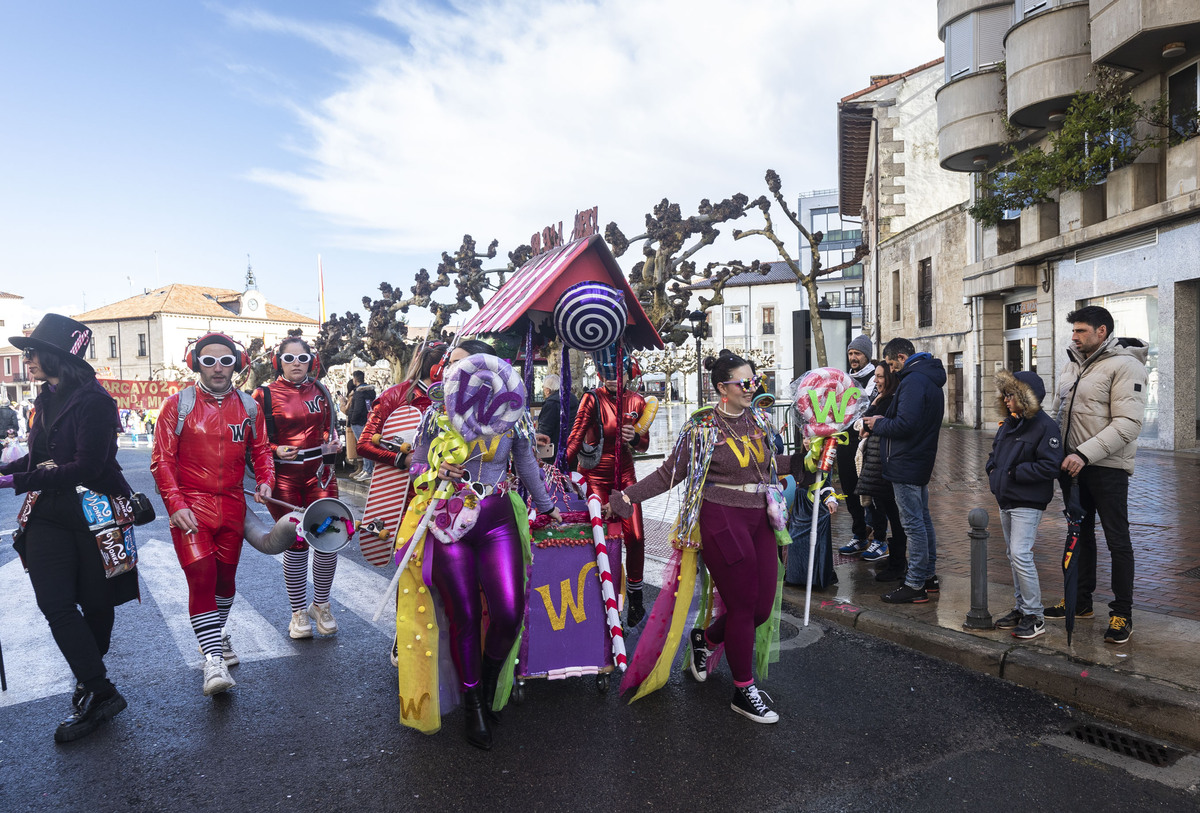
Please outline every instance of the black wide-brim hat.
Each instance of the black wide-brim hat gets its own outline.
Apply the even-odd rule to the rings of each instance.
[[[65,316],[48,312],[37,325],[30,336],[18,336],[8,337],[12,346],[22,350],[53,351],[78,366],[90,369],[91,366],[84,357],[93,338],[91,329],[82,323]]]

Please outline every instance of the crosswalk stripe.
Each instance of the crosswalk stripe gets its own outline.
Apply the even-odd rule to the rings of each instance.
[[[53,639],[48,626],[37,607],[32,587],[19,559],[14,559],[0,568],[0,628],[8,690],[0,693],[0,707],[19,704],[58,694],[69,694],[74,688],[75,683],[70,670]]]
[[[188,666],[199,668],[204,662],[189,620],[187,583],[172,544],[154,538],[138,545],[139,571],[159,607],[162,617]],[[247,601],[237,594],[230,615],[228,628],[233,639],[234,647],[242,661],[263,660],[297,655],[289,641]]]

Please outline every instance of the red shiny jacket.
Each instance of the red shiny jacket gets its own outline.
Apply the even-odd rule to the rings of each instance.
[[[320,461],[319,447],[328,437],[331,420],[331,407],[314,381],[306,378],[301,384],[294,384],[280,376],[268,385],[270,391],[271,409],[276,436],[269,441],[272,452],[279,446],[291,446],[301,450],[318,449],[311,456],[314,470]],[[263,391],[262,386],[253,393],[265,420],[266,414]]]
[[[601,467],[616,460],[616,451],[618,438],[616,396],[603,386],[583,394],[567,444],[566,453],[568,467],[572,470],[577,469],[577,456],[582,442],[595,443],[597,439],[596,410],[599,403],[600,416],[604,437]],[[622,394],[621,426],[632,426],[645,410],[646,404],[644,397],[636,392],[625,390]],[[634,439],[628,444],[622,443],[622,468],[632,471],[633,465],[632,451],[645,452],[649,445],[648,434],[634,434]]]
[[[255,431],[250,427],[250,419],[239,397],[231,392],[220,401],[197,386],[195,405],[186,419],[180,436],[175,433],[178,416],[178,393],[169,397],[162,406],[151,462],[151,471],[169,514],[191,506],[191,495],[242,495],[247,446],[249,446],[257,485],[270,484],[274,481],[274,467],[267,437],[263,412],[258,410]]]
[[[360,456],[394,467],[398,454],[382,448],[373,441],[374,435],[379,434],[388,417],[400,406],[411,405],[423,413],[433,404],[423,386],[418,385],[410,402],[408,398],[409,393],[413,388],[413,382],[405,381],[386,390],[375,402],[357,444],[357,451]]]

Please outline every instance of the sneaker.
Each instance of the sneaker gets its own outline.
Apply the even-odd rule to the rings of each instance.
[[[390,650],[390,662],[393,667],[398,668],[399,664],[398,651],[398,638],[394,635],[392,644]]]
[[[630,629],[636,629],[646,617],[641,590],[627,592],[626,621],[626,626]]]
[[[688,665],[689,671],[695,680],[703,683],[707,677],[707,661],[713,652],[707,646],[703,628],[694,628],[689,636],[692,649],[692,658]]]
[[[236,685],[229,673],[228,668],[223,658],[212,655],[207,655],[204,668],[203,695],[210,696],[224,692]]]
[[[1104,642],[1120,645],[1125,643],[1129,640],[1132,630],[1132,619],[1123,616],[1115,615],[1110,615],[1109,627],[1104,636]]]
[[[1024,615],[1012,633],[1012,636],[1019,639],[1032,639],[1044,634],[1046,631],[1044,622],[1042,618],[1034,615]]]
[[[312,626],[308,614],[304,611],[294,611],[289,626],[289,636],[293,639],[298,639],[311,638],[313,634]]]
[[[232,647],[230,634],[226,632],[222,636],[222,657],[227,667],[232,667],[240,664],[240,659]]]
[[[767,704],[771,699],[767,694],[758,690],[755,684],[744,687],[735,687],[731,704],[731,708],[738,713],[757,723],[772,724],[778,722],[780,716]]]
[[[853,556],[860,555],[870,547],[870,542],[853,538],[850,543],[839,548],[838,552],[843,555],[848,556]]]
[[[925,588],[917,589],[904,584],[898,588],[882,596],[882,600],[886,603],[898,604],[907,603],[926,603],[930,600]]]
[[[1045,609],[1044,614],[1044,618],[1063,619],[1066,615],[1066,611],[1065,598],[1053,606]],[[1076,618],[1090,618],[1094,617],[1094,612],[1091,604],[1084,607],[1077,607],[1074,616]]]
[[[323,635],[332,635],[338,633],[338,625],[331,612],[329,601],[321,604],[311,603],[307,609],[307,614],[316,624],[317,632]],[[311,625],[309,634],[311,635]]]
[[[1014,629],[1018,627],[1024,616],[1019,610],[1013,608],[1009,613],[994,622],[994,629]]]
[[[888,558],[888,547],[886,542],[882,542],[874,539],[862,555],[862,560],[868,562],[876,562]]]
[[[938,576],[934,575],[925,581],[924,588],[925,592],[929,594],[940,593],[940,580]]]

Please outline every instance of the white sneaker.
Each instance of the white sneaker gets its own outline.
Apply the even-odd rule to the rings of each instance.
[[[211,655],[207,655],[204,667],[204,673],[203,692],[204,696],[211,696],[228,690],[236,685],[229,673],[228,668],[223,658]]]
[[[289,636],[293,639],[311,638],[313,634],[312,626],[308,614],[304,611],[297,611],[292,613],[292,617],[289,627]]]
[[[227,632],[223,632],[222,637],[222,657],[227,667],[232,667],[238,665],[240,661],[239,657],[232,647],[230,634]]]
[[[338,625],[331,612],[330,608],[330,604],[327,602],[322,604],[311,603],[307,609],[307,614],[316,624],[317,632],[323,635],[332,635],[338,633]]]

